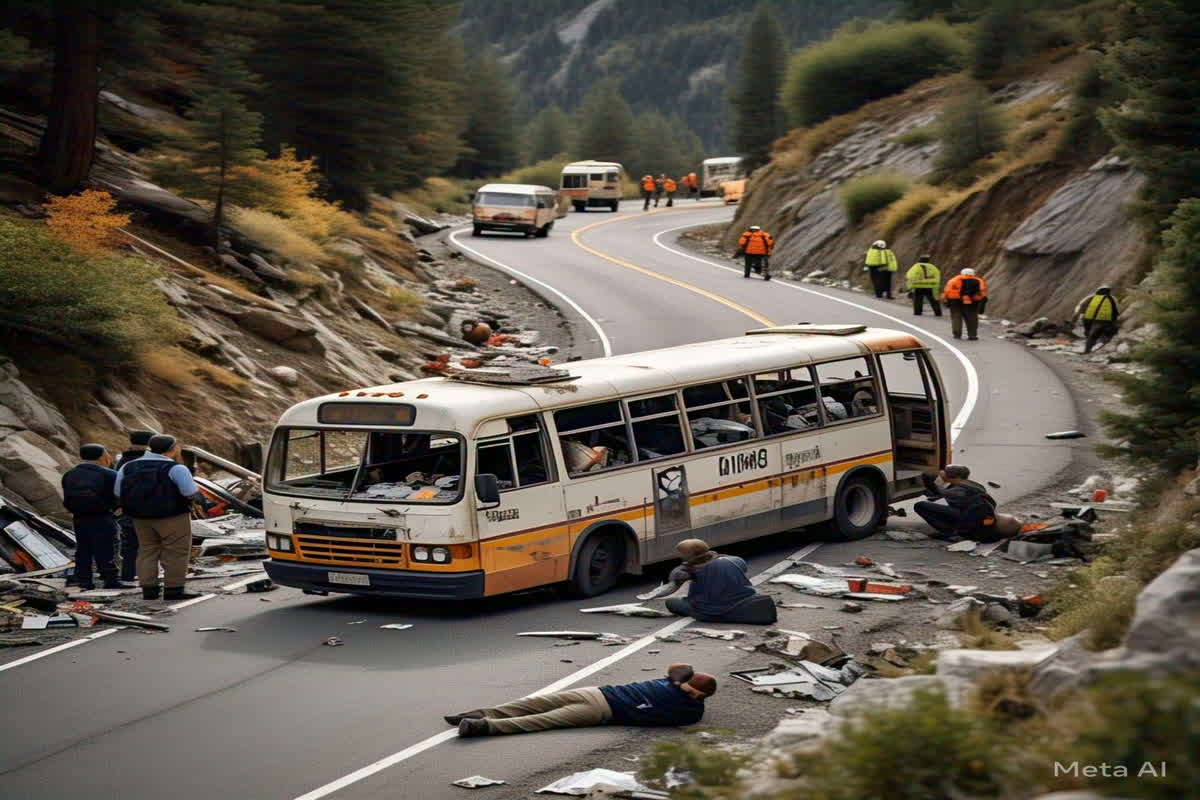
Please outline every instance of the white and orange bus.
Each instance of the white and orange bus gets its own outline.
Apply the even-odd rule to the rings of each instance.
[[[740,337],[541,368],[460,370],[460,374],[326,395],[298,404],[283,414],[273,434],[263,480],[270,577],[278,583],[317,593],[342,592],[424,598],[474,598],[564,582],[586,597],[599,593],[649,563],[672,559],[679,540],[698,536],[715,546],[805,526],[823,525],[829,538],[851,539],[867,535],[883,524],[889,503],[922,493],[921,472],[936,472],[948,458],[947,404],[937,369],[925,346],[911,334],[856,326],[798,325],[757,330]]]
[[[590,207],[603,207],[615,212],[619,209],[624,171],[622,165],[615,162],[593,161],[579,161],[567,164],[562,168],[560,193],[564,196],[568,197],[575,211],[580,212]]]

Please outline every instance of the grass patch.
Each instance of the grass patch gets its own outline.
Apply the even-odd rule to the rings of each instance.
[[[881,227],[885,239],[892,239],[900,229],[924,217],[947,193],[945,189],[925,184],[919,184],[910,188],[900,199],[895,201],[888,206],[882,218]]]
[[[301,233],[290,220],[267,211],[238,208],[231,215],[234,226],[243,232],[246,236],[277,254],[286,261],[293,263],[314,263],[328,261],[328,256],[318,243]]]
[[[177,389],[193,389],[205,383],[220,388],[236,391],[246,388],[247,382],[243,378],[226,369],[176,347],[150,349],[141,353],[138,360],[141,368],[145,374],[162,381]]]
[[[177,317],[154,282],[163,276],[160,270],[148,260],[110,254],[84,254],[49,234],[43,223],[0,217],[0,309],[0,326],[22,335],[35,337],[86,354],[97,363],[118,364],[131,362],[148,343],[172,342],[184,333]]]
[[[639,777],[651,786],[665,787],[665,779],[669,772],[685,773],[691,776],[693,782],[672,792],[673,798],[707,798],[724,796],[710,794],[706,789],[713,787],[729,787],[734,783],[738,771],[747,761],[747,757],[730,753],[722,749],[678,742],[658,742],[647,757],[639,772]]]
[[[1047,709],[1040,699],[1032,693],[1033,672],[1030,668],[1016,669],[1000,669],[989,671],[973,686],[969,696],[968,708],[978,713],[1003,721],[1019,721],[1045,715]]]
[[[892,140],[904,146],[919,147],[937,141],[939,137],[938,128],[936,124],[930,124],[928,125],[913,127],[894,137]]]
[[[840,198],[846,215],[852,224],[857,224],[867,215],[886,207],[902,197],[909,187],[909,179],[897,173],[887,172],[879,172],[848,180],[840,189]]]
[[[387,308],[406,319],[412,319],[424,306],[424,299],[418,294],[402,287],[391,287],[387,293]]]
[[[426,178],[422,186],[402,194],[393,195],[393,199],[417,213],[425,216],[442,213],[465,215],[471,212],[471,195],[480,182],[476,182],[469,187],[464,182],[438,177]]]
[[[782,101],[794,126],[808,126],[855,109],[869,102],[898,93],[929,77],[958,71],[964,60],[965,43],[956,31],[940,20],[911,23],[873,25],[861,32],[846,31],[828,40],[803,48],[791,59],[782,93]]]

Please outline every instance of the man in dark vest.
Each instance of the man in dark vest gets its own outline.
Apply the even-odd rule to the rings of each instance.
[[[162,595],[165,600],[176,600],[199,596],[185,592],[185,581],[191,545],[190,511],[193,504],[199,502],[199,491],[189,470],[177,461],[180,449],[175,437],[159,433],[148,440],[148,453],[122,466],[117,475],[116,488],[118,499],[125,513],[133,518],[139,543],[137,573],[145,600],[158,599],[160,590],[158,576],[160,562],[164,573]]]
[[[138,553],[138,543],[133,518],[123,513],[118,519],[120,531],[120,577],[122,581],[132,582],[135,578]],[[156,433],[146,430],[136,430],[129,433],[130,447],[120,454],[113,469],[118,470],[127,463],[137,459],[144,455],[150,439]]]
[[[996,523],[996,502],[982,484],[969,480],[970,470],[966,466],[949,464],[939,474],[944,486],[938,486],[931,475],[923,474],[926,496],[931,499],[915,503],[914,511],[936,531],[932,538],[954,541],[969,539],[979,542],[992,542],[1004,537]],[[937,500],[944,500],[945,504],[938,503]]]
[[[114,492],[116,473],[111,467],[113,458],[101,444],[85,444],[80,447],[79,455],[83,462],[69,470],[62,478],[63,504],[73,514],[73,526],[76,538],[75,577],[83,590],[94,590],[93,563],[100,575],[105,589],[122,588],[114,563],[114,544],[117,528],[114,512],[116,503]]]

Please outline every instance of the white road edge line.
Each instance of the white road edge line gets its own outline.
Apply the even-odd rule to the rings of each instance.
[[[232,583],[218,587],[222,591],[231,591],[240,588],[249,584],[267,577],[266,572],[265,571],[251,575],[241,580],[236,581]]]
[[[944,338],[897,317],[856,302],[785,281],[775,280],[776,284],[790,289],[815,295],[877,315],[910,329],[936,341],[950,351],[958,360],[964,368],[967,378],[967,392],[962,406],[951,425],[951,442],[956,439],[973,412],[978,400],[979,382],[977,371],[964,353]],[[657,246],[679,256],[720,269],[736,273],[743,273],[743,269],[730,267],[685,252],[662,243],[660,237],[668,233],[698,226],[694,223],[686,225],[677,226],[657,232],[652,238]]]
[[[200,603],[216,597],[216,594],[203,594],[203,595],[168,606],[166,608],[172,611],[177,611]]]
[[[613,355],[611,344],[606,334],[597,321],[590,315],[576,302],[560,290],[542,281],[486,255],[458,240],[458,236],[470,229],[463,228],[453,231],[448,237],[456,247],[494,265],[500,269],[525,281],[539,286],[563,300],[566,304],[579,314],[595,331],[599,337],[604,357]]]
[[[457,737],[457,730],[451,729],[430,737],[298,797],[294,800],[318,800],[424,752],[444,742]],[[672,633],[684,629],[695,621],[691,618],[682,618],[569,675],[531,694],[545,694],[561,690],[627,657],[658,640],[658,636]],[[817,549],[821,543],[811,543],[754,577],[751,582],[757,585],[775,576]]]
[[[117,632],[120,628],[109,628],[91,634],[83,638],[68,642],[38,653],[0,665],[0,672],[18,667],[51,655],[95,640]]]

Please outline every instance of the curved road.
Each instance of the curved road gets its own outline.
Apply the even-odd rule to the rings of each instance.
[[[579,604],[547,590],[456,606],[310,597],[285,588],[270,594],[221,596],[178,612],[167,635],[124,631],[6,670],[21,654],[0,654],[0,703],[9,721],[0,737],[0,797],[248,798],[436,798],[461,796],[448,782],[477,772],[510,780],[556,768],[564,773],[596,750],[615,746],[625,736],[619,728],[545,733],[538,736],[460,741],[440,721],[441,714],[551,688],[645,679],[670,660],[688,656],[687,646],[639,639],[626,648],[605,648],[592,643],[557,648],[553,640],[518,639],[519,631],[591,628],[642,638],[664,628],[664,621],[610,617],[581,623]],[[1052,372],[1022,349],[993,339],[950,344],[947,319],[913,318],[905,307],[852,293],[776,281],[745,280],[734,262],[706,259],[678,249],[674,239],[682,227],[728,221],[731,211],[716,204],[685,204],[668,211],[570,214],[544,239],[453,234],[451,240],[474,257],[525,279],[575,319],[577,336],[600,356],[738,334],[751,327],[804,320],[917,328],[933,347],[957,417],[956,458],[1005,477],[1002,501],[1041,486],[1070,461],[1070,449],[1042,439],[1041,433],[1074,425],[1070,395]],[[812,543],[782,534],[745,548],[753,576]],[[624,602],[658,580],[658,573],[619,586],[603,602]],[[723,650],[704,665],[718,673],[739,654]],[[196,626],[231,625],[237,633],[198,633]],[[409,631],[380,630],[393,621],[414,623]],[[321,645],[334,633],[346,641],[342,648]]]

